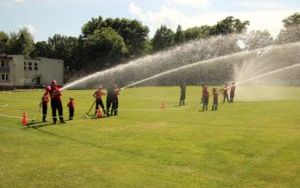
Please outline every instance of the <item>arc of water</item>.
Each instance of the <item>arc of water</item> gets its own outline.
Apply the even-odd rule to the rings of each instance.
[[[238,52],[231,54],[210,59],[196,62],[191,64],[185,65],[169,70],[163,72],[152,76],[142,80],[136,82],[126,86],[121,89],[124,89],[152,79],[157,78],[170,73],[178,71],[178,70],[190,68],[201,64],[205,64],[224,59],[230,57],[236,57],[241,56],[245,54],[253,52],[253,53],[260,52],[263,50],[279,48],[284,47],[287,45],[299,45],[299,41],[294,43],[289,43],[284,45],[276,46],[270,46],[263,48],[257,49],[255,50]],[[60,90],[64,90],[72,87],[76,85],[84,82],[90,79],[101,76],[111,73],[111,71],[122,70],[128,67],[130,67],[136,65],[132,62],[130,62],[130,63],[117,66],[117,67],[103,71],[97,72],[95,73],[75,81],[67,84]],[[143,57],[145,58],[149,58],[152,56],[146,56],[148,57]]]
[[[246,79],[239,82],[237,82],[236,86],[237,84],[237,86],[240,85],[247,83],[251,81],[256,80],[260,78],[264,77],[277,73],[288,70],[294,68],[300,67],[300,63],[298,64],[296,64],[288,66],[278,69],[271,71],[255,76],[251,78]]]
[[[181,67],[169,70],[153,76],[147,78],[134,83],[126,86],[121,89],[125,89],[127,88],[144,82],[149,80],[157,78],[176,71],[192,67],[197,65],[206,63],[210,63],[212,61],[208,61],[202,62],[203,61],[196,63]],[[236,86],[244,84],[257,79],[280,72],[294,68],[300,67],[300,63],[298,64],[296,64],[289,66],[278,69],[261,74],[248,79],[243,80],[237,83]]]

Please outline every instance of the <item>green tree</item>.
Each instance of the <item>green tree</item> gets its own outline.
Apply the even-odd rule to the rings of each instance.
[[[287,28],[300,25],[300,13],[297,12],[292,15],[286,18],[282,21],[284,25],[285,28]]]
[[[103,28],[107,28],[109,27],[116,31],[123,39],[128,49],[129,55],[136,56],[143,55],[147,51],[145,48],[146,43],[148,39],[148,35],[149,31],[148,27],[142,25],[142,23],[136,20],[131,20],[123,18],[123,19],[116,18],[116,19],[109,18],[105,20],[103,20],[101,16],[97,18],[93,18],[89,21],[82,27],[82,31],[83,37],[86,37],[93,34],[95,30],[98,30]]]
[[[261,48],[271,45],[273,43],[273,39],[270,33],[266,30],[262,31],[251,31],[249,34],[249,40],[247,42],[247,47],[248,45],[250,50],[254,49]]]
[[[33,37],[26,27],[25,27],[21,29],[20,29],[18,33],[10,33],[10,35],[7,47],[7,53],[12,54],[21,54],[25,56],[27,58],[29,58],[31,54],[34,50],[34,42]]]
[[[284,43],[295,42],[300,41],[300,13],[294,13],[294,14],[286,18],[282,21],[284,25],[285,28],[282,29],[279,34],[276,41],[278,42],[276,43]]]
[[[237,19],[236,19],[232,16],[228,16],[230,17],[227,17],[223,20],[219,21],[216,25],[212,26],[211,30],[211,34],[214,35],[224,35],[232,33],[239,33],[243,32],[247,30],[247,26],[251,23],[248,21],[246,21],[242,22],[241,20]]]
[[[84,44],[84,49],[86,53],[86,57],[88,62],[93,62],[94,64],[97,68],[110,66],[117,63],[120,59],[124,57],[128,54],[128,50],[122,37],[116,32],[111,28],[103,28],[101,29],[95,30],[93,34],[88,36]]]
[[[35,50],[33,54],[33,56],[38,57],[50,57],[51,55],[51,53],[49,45],[46,43],[48,42],[42,41],[38,42],[36,42],[35,45]]]
[[[180,25],[178,25],[174,38],[174,43],[177,44],[181,44],[185,41],[184,36],[184,34]]]
[[[0,53],[6,53],[8,43],[9,39],[9,38],[8,34],[2,31],[0,31]]]
[[[174,41],[174,32],[170,29],[165,26],[166,25],[160,25],[162,26],[158,29],[157,30],[152,41],[152,43],[153,51],[157,51],[165,49],[173,45]]]
[[[197,39],[201,39],[209,37],[210,35],[211,30],[211,26],[205,25],[200,27],[196,27],[188,28],[188,29],[184,31],[184,36],[186,41]]]
[[[78,40],[76,37],[72,37],[64,36],[59,34],[55,34],[53,37],[49,38],[48,39],[48,49],[45,49],[49,52],[48,57],[52,58],[63,59],[64,61],[64,65],[67,69],[67,67],[73,69],[76,62],[74,61],[74,57],[78,42]]]

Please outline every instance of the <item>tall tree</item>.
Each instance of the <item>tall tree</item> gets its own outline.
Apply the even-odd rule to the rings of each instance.
[[[34,42],[33,37],[26,27],[20,29],[18,33],[12,33],[10,34],[10,38],[8,42],[7,51],[7,53],[14,54],[22,54],[27,58],[29,58],[31,54],[34,50]]]
[[[124,41],[122,37],[116,32],[111,28],[103,28],[101,29],[95,30],[93,34],[88,36],[84,44],[84,48],[86,53],[87,61],[89,62],[93,62],[95,67],[98,68],[110,66],[118,62],[121,58],[125,57],[128,52]]]
[[[205,25],[204,25],[200,27],[196,27],[188,28],[188,29],[184,31],[184,36],[186,41],[191,40],[197,39],[201,39],[209,37],[211,34],[211,26]]]
[[[300,13],[298,12],[297,12],[292,15],[288,17],[283,20],[284,27],[287,28],[300,25]]]
[[[285,28],[282,29],[279,34],[277,38],[277,43],[282,43],[295,42],[300,41],[300,13],[294,13],[294,14],[286,18],[282,21],[284,25]]]
[[[271,45],[273,43],[273,39],[270,33],[266,30],[262,31],[251,31],[249,34],[249,40],[247,42],[247,47],[248,45],[250,50],[265,47]]]
[[[95,30],[109,27],[116,31],[123,39],[128,49],[130,55],[135,56],[141,55],[145,54],[146,49],[145,48],[146,43],[148,39],[148,36],[149,30],[147,26],[143,26],[142,23],[136,20],[131,20],[123,18],[123,19],[116,18],[116,19],[109,18],[104,20],[103,20],[102,16],[97,18],[93,18],[82,27],[82,31],[83,37],[87,37],[89,35],[93,34]]]
[[[212,35],[224,35],[232,33],[240,33],[247,30],[247,26],[251,23],[248,21],[246,21],[242,22],[241,20],[237,19],[236,19],[232,16],[228,16],[230,17],[227,17],[223,20],[222,20],[212,27],[211,32]]]
[[[178,25],[174,38],[174,42],[175,44],[179,44],[183,43],[185,39],[184,38],[184,34],[180,25]]]
[[[152,43],[153,51],[157,51],[165,49],[173,45],[174,39],[174,32],[170,29],[165,26],[166,25],[160,25],[162,26],[158,29],[157,30],[152,41]]]
[[[2,31],[0,31],[0,53],[5,53],[6,51],[7,46],[8,44],[9,38],[8,34]]]

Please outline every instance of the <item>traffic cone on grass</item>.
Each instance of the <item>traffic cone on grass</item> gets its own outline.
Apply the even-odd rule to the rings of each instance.
[[[97,110],[96,117],[98,118],[102,118],[103,116],[103,110],[101,108]]]
[[[165,109],[166,107],[165,102],[163,100],[161,103],[161,109]]]
[[[22,118],[22,124],[23,126],[27,126],[28,122],[28,120],[26,112],[24,110]]]

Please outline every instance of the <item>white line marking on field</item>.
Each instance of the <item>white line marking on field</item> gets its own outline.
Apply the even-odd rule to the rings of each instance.
[[[13,116],[4,114],[0,114],[0,117],[9,118],[15,118],[22,119],[22,117],[17,116]]]

